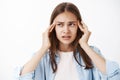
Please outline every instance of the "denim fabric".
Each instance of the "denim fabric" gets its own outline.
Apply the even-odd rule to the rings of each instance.
[[[106,61],[106,74],[103,74],[95,67],[91,69],[87,69],[87,70],[83,67],[82,67],[75,61],[74,60],[79,76],[79,80],[120,80],[120,70],[119,65],[115,62],[107,60]],[[47,52],[44,56],[39,63],[37,67],[34,71],[21,76],[19,74],[19,80],[54,80],[55,74],[57,73],[53,73],[51,66],[50,61],[49,53]],[[76,53],[77,57],[79,61],[82,65],[85,65],[79,53]],[[97,48],[93,46],[90,47],[96,52],[102,56],[100,50]],[[59,56],[56,52],[55,58],[57,63],[59,63],[60,56],[59,58]],[[19,72],[20,74],[20,71]]]

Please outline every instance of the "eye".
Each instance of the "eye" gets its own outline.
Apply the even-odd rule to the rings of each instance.
[[[57,23],[56,26],[61,27],[64,25],[61,23]]]
[[[77,25],[74,23],[69,23],[68,26],[69,26],[73,27]]]

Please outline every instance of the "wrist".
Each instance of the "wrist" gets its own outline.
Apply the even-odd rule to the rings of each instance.
[[[44,55],[47,51],[48,49],[45,47],[41,46],[41,48],[39,48],[39,50],[35,53],[42,55]]]
[[[79,45],[83,48],[90,46],[86,43],[82,43]]]
[[[41,46],[40,50],[43,52],[45,52],[50,48],[43,46]]]
[[[51,47],[47,45],[42,45],[40,49],[47,50]]]

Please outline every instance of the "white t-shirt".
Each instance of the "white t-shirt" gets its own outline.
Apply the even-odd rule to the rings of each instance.
[[[60,61],[58,65],[56,75],[54,80],[79,80],[78,74],[74,61],[75,60],[73,54],[73,52],[59,52],[60,56]]]

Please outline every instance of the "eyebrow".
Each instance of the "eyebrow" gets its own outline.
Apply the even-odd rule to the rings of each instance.
[[[70,21],[67,23],[77,23],[77,21]]]
[[[76,23],[78,21],[70,21],[67,23]],[[65,22],[60,21],[56,21],[56,23],[63,23]]]

